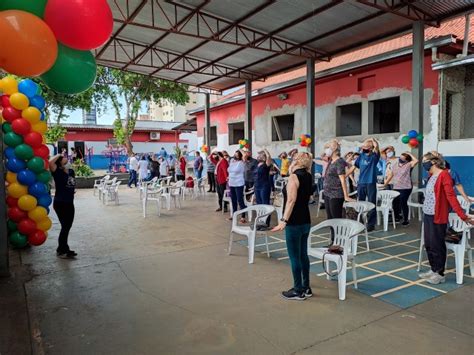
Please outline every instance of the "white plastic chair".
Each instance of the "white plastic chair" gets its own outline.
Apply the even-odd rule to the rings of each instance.
[[[422,194],[424,198],[425,188],[415,188],[417,187],[413,188],[412,192],[409,197],[407,204],[409,208],[409,212],[408,216],[410,220],[412,218],[411,217],[415,218],[415,211],[418,211],[418,218],[421,223],[423,215],[422,208],[423,208],[423,204],[419,202],[419,195]]]
[[[391,211],[393,226],[395,230],[396,224],[394,212],[393,207],[393,201],[396,197],[400,195],[400,193],[396,191],[390,190],[379,190],[377,193],[377,199],[380,204],[376,207],[377,215],[377,224],[380,225],[380,218],[379,214],[382,214],[383,219],[384,231],[388,231],[389,217]]]
[[[114,201],[115,205],[119,205],[119,186],[121,185],[121,181],[119,181],[114,184],[110,185],[103,193],[103,199],[102,197],[103,204],[107,205],[109,201]]]
[[[324,190],[320,190],[319,193],[318,197],[318,201],[317,208],[316,217],[319,217],[319,213],[322,205],[324,204],[324,200],[323,196]]]
[[[352,238],[361,233],[365,229],[364,225],[356,221],[348,219],[329,219],[311,228],[308,240],[308,255],[321,260],[324,258],[327,272],[330,273],[330,267],[329,263],[332,262],[336,264],[337,270],[341,271],[337,274],[338,280],[339,300],[345,300],[346,294],[347,263],[349,259],[352,261],[352,270],[354,287],[357,288],[357,282],[356,263],[354,258]],[[334,240],[333,245],[342,247],[344,251],[342,255],[327,253],[328,247],[316,248],[312,247],[311,238],[315,236],[317,231],[324,228],[331,228],[334,232]],[[330,279],[329,274],[326,278]]]
[[[469,214],[470,212],[470,206],[474,204],[469,201],[466,201],[463,196],[459,195],[457,195],[457,198],[461,206],[464,210],[466,214]]]
[[[255,200],[254,189],[253,187],[246,192],[244,190],[244,204],[248,207],[254,204],[256,199]]]
[[[230,217],[234,216],[233,215],[233,210],[232,205],[231,194],[229,189],[228,189],[224,191],[223,202],[223,206],[225,206],[226,201],[228,206]],[[222,210],[222,214],[224,214],[224,207]]]
[[[375,208],[375,206],[373,203],[366,201],[358,201],[354,202],[344,202],[344,208],[353,208],[358,214],[357,219],[357,223],[362,221],[365,227],[366,247],[367,251],[371,250],[370,249],[369,245],[368,230],[367,232],[368,216],[369,212]],[[355,243],[353,251],[355,256],[357,254],[358,236],[354,238]]]
[[[280,221],[283,217],[284,202],[283,193],[278,193],[277,195],[276,193],[273,203],[273,205],[277,214],[278,220]]]
[[[110,179],[110,175],[107,175],[102,178],[94,181],[93,192],[93,196],[95,196],[96,195],[96,191],[100,191],[100,188],[105,182],[106,181]]]
[[[254,205],[238,211],[233,214],[232,227],[230,234],[229,246],[228,251],[228,255],[231,255],[231,251],[234,233],[240,235],[247,237],[248,241],[249,264],[253,264],[254,260],[255,243],[256,235],[263,233],[257,231],[257,226],[259,222],[264,223],[269,216],[275,211],[275,207],[268,205]],[[249,221],[255,211],[256,215],[252,223],[248,225],[238,225],[239,216],[247,212]],[[270,257],[267,234],[265,232],[265,240],[267,257]]]
[[[144,196],[142,200],[143,219],[144,218],[146,218],[146,210],[148,201],[155,201],[157,206],[157,212],[158,216],[161,216],[161,203],[163,199],[162,195],[164,188],[160,187],[145,186],[144,191]]]
[[[106,194],[110,186],[114,185],[117,181],[117,177],[113,177],[115,178],[105,180],[102,185],[98,188],[99,194],[99,200],[101,200],[104,195],[105,194]]]
[[[194,184],[195,192],[195,196],[200,195],[204,195],[206,192],[206,185],[207,177],[202,177],[199,179],[194,178]]]
[[[149,181],[145,181],[139,186],[140,198],[141,200],[143,197],[143,192],[145,188],[145,186],[150,186],[156,184],[158,180],[158,177],[154,177]]]
[[[169,188],[170,196],[171,199],[174,203],[175,208],[181,209],[181,205],[182,191],[184,183],[184,181],[178,181],[174,186],[170,186]]]
[[[462,232],[462,238],[458,244],[446,242],[446,246],[447,250],[453,250],[455,258],[456,282],[458,284],[463,284],[464,264],[464,256],[467,251],[471,277],[474,277],[474,266],[473,261],[472,248],[469,242],[471,235],[472,226],[470,226],[460,219],[456,213],[450,213],[448,218],[449,226],[457,232]],[[418,266],[417,270],[420,271],[423,259],[424,239],[424,224],[422,224],[422,229],[419,254]],[[447,261],[448,255],[445,261],[447,265]]]

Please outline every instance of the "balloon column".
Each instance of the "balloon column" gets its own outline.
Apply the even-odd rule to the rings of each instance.
[[[20,76],[35,77],[39,76],[49,88],[59,93],[72,94],[83,92],[92,86],[95,80],[97,71],[96,62],[91,50],[100,47],[109,39],[113,29],[113,19],[111,10],[106,0],[76,0],[72,1],[56,0],[0,0],[0,42],[2,49],[0,53],[0,68],[9,73]]]
[[[403,136],[401,140],[404,144],[408,144],[410,148],[415,148],[422,142],[424,138],[423,134],[419,133],[415,130],[411,130],[406,134],[408,135]]]
[[[248,140],[246,139],[242,139],[240,140],[239,141],[239,148],[241,149],[245,148],[249,149],[250,146]]]
[[[303,134],[299,137],[298,142],[302,147],[307,147],[311,144],[312,140],[310,135],[308,134]]]
[[[202,145],[200,150],[202,151],[200,152],[207,153],[208,153],[209,149],[208,145],[204,144],[205,145]]]
[[[8,220],[7,224],[10,243],[16,247],[23,247],[28,243],[32,245],[40,245],[44,243],[47,237],[47,232],[51,227],[51,221],[48,215],[50,205],[52,201],[49,192],[49,183],[51,176],[48,163],[49,149],[44,143],[44,137],[47,127],[42,110],[45,106],[45,102],[40,93],[38,84],[29,79],[19,82],[10,75],[0,80],[0,92],[4,93],[0,98],[0,102],[3,137],[4,142],[7,147],[5,150],[7,191]]]

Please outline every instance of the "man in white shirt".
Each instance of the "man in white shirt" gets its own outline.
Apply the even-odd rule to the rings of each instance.
[[[131,188],[131,185],[134,184],[136,188],[137,184],[137,180],[138,160],[136,156],[137,155],[131,155],[129,159],[129,167],[130,175],[128,185],[129,188]]]
[[[169,166],[168,162],[166,158],[161,158],[160,161],[160,165],[159,169],[160,173],[160,178],[164,178],[168,176],[169,176]]]

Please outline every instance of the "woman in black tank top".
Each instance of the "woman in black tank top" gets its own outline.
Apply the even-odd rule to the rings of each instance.
[[[278,231],[285,230],[287,247],[291,265],[294,282],[294,286],[290,290],[282,292],[282,296],[286,299],[295,300],[304,300],[313,295],[309,283],[309,271],[310,265],[307,250],[307,244],[309,232],[311,225],[311,218],[309,208],[309,200],[312,193],[312,176],[310,172],[312,165],[312,156],[308,153],[304,152],[296,154],[290,168],[290,175],[287,186],[283,189],[284,199],[284,208],[283,217],[278,225],[271,231]]]

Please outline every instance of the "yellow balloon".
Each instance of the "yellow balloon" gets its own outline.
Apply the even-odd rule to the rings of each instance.
[[[11,106],[18,110],[23,110],[29,107],[29,100],[27,96],[21,93],[15,93],[10,96],[10,102]]]
[[[32,125],[32,130],[41,134],[44,134],[47,130],[47,126],[46,122],[42,121],[41,121],[37,123]]]
[[[18,206],[21,210],[26,211],[30,211],[34,210],[37,206],[37,200],[34,196],[27,194],[22,196],[21,196],[18,201]]]
[[[47,144],[47,140],[45,136],[43,136],[42,139],[42,144]]]
[[[307,138],[306,141],[308,144],[311,144],[312,140],[311,138]]]
[[[12,184],[13,183],[17,183],[17,174],[10,171],[8,171],[6,175],[6,179],[8,183]]]
[[[18,83],[16,79],[11,76],[6,76],[8,77],[5,77],[1,80],[2,84],[1,83],[2,90],[5,94],[10,95],[11,95],[18,92]]]
[[[36,222],[39,222],[44,219],[47,218],[48,214],[47,210],[43,207],[41,206],[37,206],[37,207],[28,212],[28,217]]]
[[[10,184],[7,188],[8,194],[14,198],[19,198],[27,194],[28,194],[28,189],[26,186],[22,185],[17,182]]]
[[[48,231],[51,227],[52,226],[52,222],[50,218],[49,217],[45,217],[47,218],[44,218],[39,221],[37,221],[37,227],[40,231],[41,230],[45,232]]]
[[[31,107],[33,106],[29,107],[28,107],[22,111],[22,117],[24,118],[33,125],[41,121],[41,112],[35,107]]]

